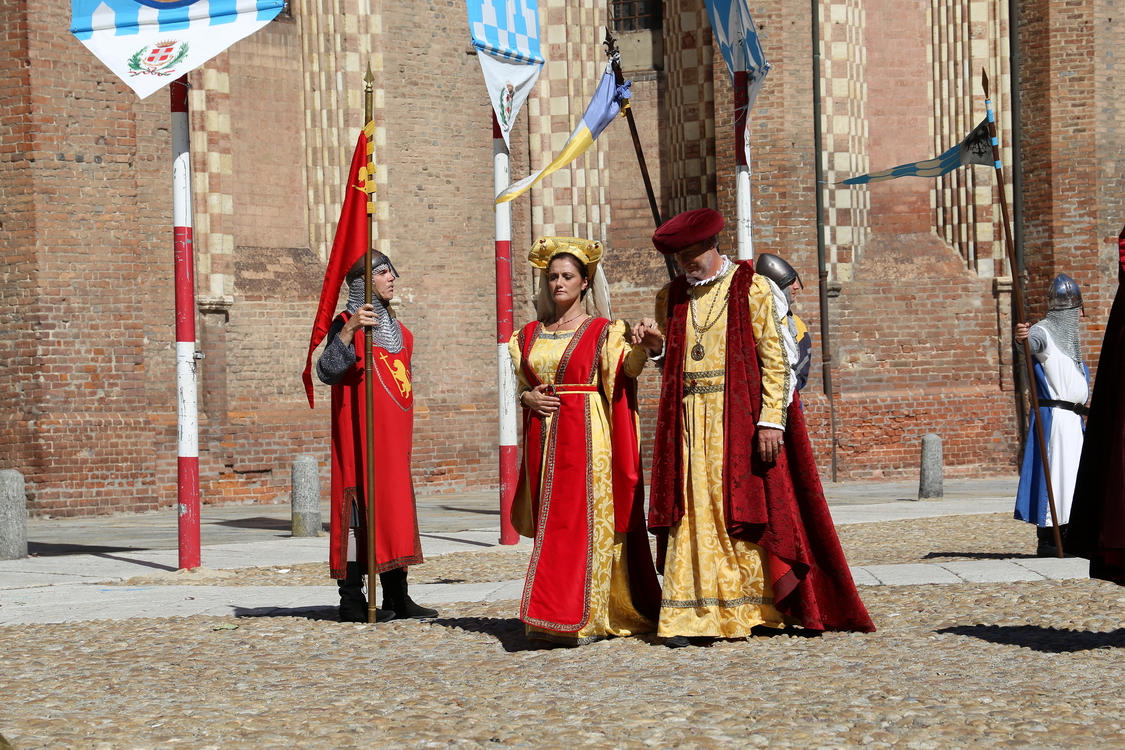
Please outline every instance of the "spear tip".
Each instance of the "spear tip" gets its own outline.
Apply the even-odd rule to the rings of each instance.
[[[982,84],[986,98],[990,97],[989,86],[989,79],[986,71],[982,66]]]
[[[367,69],[363,79],[365,83],[369,86],[373,84],[374,78],[371,67],[370,61],[367,66]]]

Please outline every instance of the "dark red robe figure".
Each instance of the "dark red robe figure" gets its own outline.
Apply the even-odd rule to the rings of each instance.
[[[1065,545],[1065,551],[1090,560],[1090,577],[1110,581],[1125,586],[1125,292],[1125,228],[1119,238],[1119,285],[1111,310],[1098,364]]]
[[[383,572],[423,562],[410,469],[414,412],[411,376],[412,333],[402,325],[403,349],[395,355],[373,345],[375,435],[376,537],[376,572]],[[361,327],[354,335],[355,365],[340,382],[332,386],[332,467],[330,565],[332,578],[346,579],[348,535],[354,505],[357,509],[360,527],[357,531],[357,561],[366,561],[367,515],[366,488],[366,393],[364,363],[364,331]],[[345,311],[336,320],[346,321],[350,317]]]
[[[755,446],[761,405],[761,374],[747,300],[754,275],[753,266],[739,261],[730,288],[727,335],[724,420],[723,515],[729,536],[762,546],[768,555],[775,609],[813,630],[874,632],[874,626],[859,596],[830,517],[799,403],[795,401],[788,408],[783,452],[773,464],[764,462]],[[685,470],[682,458],[684,365],[689,299],[685,276],[672,281],[668,298],[668,337],[655,442],[648,528],[658,537],[658,559],[662,562],[670,528],[683,517]]]

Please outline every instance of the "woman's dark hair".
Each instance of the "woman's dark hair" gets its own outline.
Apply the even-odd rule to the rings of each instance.
[[[547,272],[549,273],[550,268],[553,263],[560,258],[569,260],[577,269],[579,274],[584,280],[588,278],[588,270],[586,264],[574,254],[567,252],[560,252],[551,257],[548,263]],[[580,295],[580,299],[584,299],[585,295],[588,290],[588,288],[581,291]]]

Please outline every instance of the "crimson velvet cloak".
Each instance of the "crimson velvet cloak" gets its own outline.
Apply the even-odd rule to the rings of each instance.
[[[1119,238],[1119,286],[1110,312],[1097,370],[1065,543],[1064,550],[1090,560],[1090,577],[1125,585],[1125,292],[1125,228]]]
[[[828,510],[801,409],[796,401],[789,406],[783,451],[775,463],[764,463],[755,447],[761,404],[761,379],[748,301],[754,274],[751,264],[739,262],[731,283],[727,325],[724,426],[724,516],[730,536],[764,547],[767,554],[776,609],[814,630],[874,632],[874,626],[857,592]],[[687,315],[689,302],[686,278],[681,276],[672,282],[668,297],[667,347],[653,456],[653,472],[648,525],[659,541],[662,561],[670,527],[684,515],[683,417],[682,398]]]

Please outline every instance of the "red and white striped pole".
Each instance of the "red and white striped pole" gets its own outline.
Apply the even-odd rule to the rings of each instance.
[[[752,206],[751,173],[749,162],[749,149],[747,135],[747,126],[749,106],[748,72],[738,70],[734,75],[735,142],[736,164],[737,247],[737,256],[739,260],[753,260],[752,231]]]
[[[501,523],[500,545],[513,545],[518,543],[519,537],[510,519],[518,477],[518,457],[516,403],[516,378],[507,346],[513,331],[512,257],[511,250],[511,202],[495,204],[496,268],[496,296],[498,364],[499,472]],[[510,160],[509,151],[496,117],[493,111],[494,160],[494,185],[496,196],[510,185]]]
[[[189,569],[201,566],[200,537],[200,509],[198,455],[198,424],[196,370],[194,262],[192,230],[192,207],[190,153],[190,126],[188,110],[188,82],[185,74],[171,84],[171,132],[173,152],[173,199],[177,398],[178,420],[178,515],[179,569]]]

